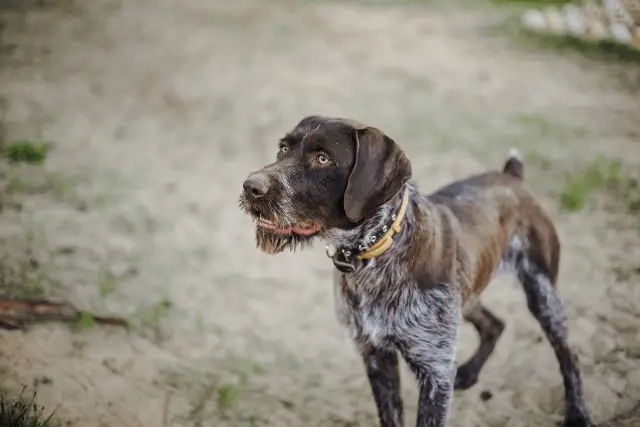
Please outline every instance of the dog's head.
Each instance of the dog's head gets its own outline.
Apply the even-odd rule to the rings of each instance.
[[[256,220],[256,243],[261,250],[267,253],[278,253],[287,248],[293,249],[299,244],[304,243],[332,228],[349,229],[354,227],[397,193],[411,176],[411,164],[407,157],[394,141],[378,129],[345,119],[316,116],[310,116],[303,119],[280,140],[276,161],[251,174],[244,182],[240,202],[241,208]]]

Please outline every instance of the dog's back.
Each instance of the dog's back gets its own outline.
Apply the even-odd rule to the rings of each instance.
[[[553,223],[524,182],[524,165],[521,157],[517,151],[512,150],[501,171],[492,171],[470,177],[453,183],[439,189],[428,196],[430,202],[444,212],[449,212],[457,220],[455,225],[460,230],[458,258],[463,295],[470,297],[481,293],[495,274],[500,271],[516,272],[518,257],[526,256],[535,258],[548,267],[548,273],[555,284],[559,260],[559,243]]]

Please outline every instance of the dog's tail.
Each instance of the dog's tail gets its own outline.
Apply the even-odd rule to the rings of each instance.
[[[523,157],[519,150],[515,148],[511,148],[509,152],[509,156],[503,168],[503,172],[517,178],[524,179],[524,168]]]

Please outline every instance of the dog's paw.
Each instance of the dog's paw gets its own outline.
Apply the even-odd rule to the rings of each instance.
[[[470,388],[477,383],[478,377],[477,372],[466,365],[461,365],[457,370],[454,385],[454,389],[463,390]]]

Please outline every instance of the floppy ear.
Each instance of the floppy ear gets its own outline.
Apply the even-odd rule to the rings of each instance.
[[[367,127],[360,129],[354,129],[353,133],[356,146],[355,162],[348,181],[344,196],[344,207],[347,217],[353,222],[357,222],[378,207],[386,202],[399,191],[411,176],[411,163],[399,146],[390,138],[378,129],[371,127]]]

